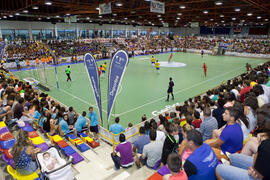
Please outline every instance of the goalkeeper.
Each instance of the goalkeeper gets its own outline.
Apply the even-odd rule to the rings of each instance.
[[[67,83],[69,80],[72,81],[70,76],[71,72],[70,66],[68,66],[65,71],[65,72],[67,76]]]

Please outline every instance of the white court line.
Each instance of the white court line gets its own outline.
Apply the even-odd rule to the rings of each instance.
[[[183,89],[179,91],[177,91],[173,94],[178,94],[182,92],[198,86],[209,81],[211,81],[218,78],[219,77],[226,75],[224,74],[229,74],[237,70],[242,69],[245,67],[241,67],[236,69],[235,69],[231,71],[221,74],[212,78],[201,82],[191,86],[187,88]],[[155,100],[142,105],[137,107],[124,112],[119,114],[119,116],[123,115],[130,112],[134,111],[143,107],[154,103],[164,99],[167,97],[164,96],[160,98]]]
[[[70,96],[81,101],[82,102],[88,105],[95,106],[93,107],[99,108],[97,106],[90,103],[72,94],[60,88],[57,90],[63,91],[61,92],[65,93]],[[50,86],[56,88],[56,86],[47,84]],[[103,112],[107,113],[108,112],[102,109]]]

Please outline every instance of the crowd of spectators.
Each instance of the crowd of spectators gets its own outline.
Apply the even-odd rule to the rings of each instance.
[[[97,137],[98,130],[97,126],[98,122],[97,115],[93,110],[93,107],[89,107],[88,117],[86,111],[84,111],[80,114],[74,111],[72,107],[67,108],[63,106],[58,102],[52,99],[46,93],[41,93],[35,88],[27,82],[23,82],[19,80],[11,74],[7,70],[2,68],[0,71],[0,94],[1,98],[0,100],[1,106],[0,117],[0,121],[5,121],[10,130],[14,132],[14,134],[18,134],[17,139],[12,151],[12,154],[14,158],[15,166],[19,173],[24,174],[31,174],[37,169],[37,165],[34,160],[35,156],[34,154],[40,151],[40,149],[34,147],[29,141],[27,132],[20,130],[18,131],[17,124],[21,121],[28,121],[33,128],[41,128],[43,132],[47,132],[51,135],[56,134],[63,136],[67,134],[72,133],[77,136],[77,133],[85,131],[89,135],[89,131],[93,132],[94,139],[98,141],[98,135]]]
[[[155,170],[160,162],[162,168],[157,172],[162,172],[167,169],[164,178],[171,179],[177,178],[181,179],[223,179],[227,180],[240,179],[270,179],[270,169],[268,165],[270,158],[270,141],[269,137],[270,129],[270,82],[268,78],[270,62],[268,62],[223,84],[216,88],[208,91],[205,95],[195,97],[188,100],[181,106],[176,106],[175,111],[159,115],[159,121],[154,120],[146,121],[146,117],[142,117],[143,126],[139,128],[139,135],[132,148],[131,145],[123,147],[122,143],[126,144],[128,142],[121,133],[123,137],[112,156],[118,170],[121,166],[126,167],[124,161],[130,166],[135,162],[138,168],[144,165]],[[134,159],[126,157],[125,153],[129,154],[133,153]],[[119,164],[115,162],[116,156],[119,160]],[[115,153],[120,152],[120,157]],[[180,170],[182,166],[184,170]]]
[[[188,49],[208,50],[212,51],[221,43],[226,44],[228,52],[246,53],[263,54],[270,54],[270,40],[250,39],[228,39],[194,36],[176,36],[172,37],[162,36],[152,36],[148,37],[144,36],[139,36],[135,38],[128,38],[123,42],[118,42],[112,39],[108,42],[101,42],[97,39],[90,42],[86,42],[81,40],[51,40],[47,42],[39,43],[35,41],[11,42],[6,49],[6,62],[11,61],[16,59],[20,60],[33,59],[44,57],[54,54],[56,58],[67,57],[77,58],[77,57],[89,52],[94,55],[97,55],[97,58],[109,58],[118,49],[122,49],[128,51],[133,55],[142,54],[148,54],[159,53],[167,51],[172,51],[174,47],[178,50],[184,51]],[[137,51],[137,54],[133,53]],[[52,53],[50,51],[51,48]]]
[[[206,179],[248,179],[269,179],[270,143],[270,85],[268,68],[270,63],[268,62],[221,85],[213,90],[209,90],[205,95],[191,98],[181,106],[177,106],[174,112],[160,114],[158,123],[153,119],[149,122],[143,116],[144,126],[140,128],[140,135],[133,145],[127,141],[124,134],[120,134],[119,139],[120,143],[111,156],[117,170],[121,167],[127,168],[135,164],[139,167],[145,165],[153,169],[157,169],[158,165],[169,170],[169,179],[179,175],[184,179]],[[93,132],[98,140],[98,119],[91,106],[86,120],[87,114],[84,110],[80,116],[71,106],[67,109],[44,93],[40,93],[29,84],[21,81],[11,76],[6,76],[7,70],[0,72],[0,91],[2,108],[0,115],[1,120],[5,120],[8,125],[12,127],[13,123],[23,117],[27,118],[33,126],[37,125],[50,134],[59,134],[63,136],[69,133],[76,135],[79,131]],[[16,143],[13,150],[15,165],[23,174],[36,169],[32,162],[30,154],[38,152],[40,149],[34,149],[30,143],[26,140],[22,143]],[[124,128],[119,124],[119,118],[115,118],[115,124],[111,126],[110,131],[116,134],[124,132]],[[21,131],[18,135],[23,139],[28,139]],[[27,159],[26,164],[21,164],[23,158]],[[218,161],[223,163],[218,166]],[[185,171],[181,170],[182,165]],[[116,155],[119,151],[120,156]]]
[[[8,62],[10,61],[13,62],[16,60],[22,61],[25,60],[34,60],[37,58],[45,57],[45,56],[49,54],[49,50],[46,44],[35,42],[37,41],[12,41],[6,48],[4,57],[7,63]]]

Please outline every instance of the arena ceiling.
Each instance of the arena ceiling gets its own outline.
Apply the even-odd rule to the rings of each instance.
[[[150,12],[150,0],[0,0],[0,18],[3,20],[39,21],[60,22],[64,22],[64,18],[67,17],[77,16],[77,22],[88,23],[101,23],[140,25],[159,26],[169,25],[169,27],[178,27],[189,26],[193,22],[199,22],[200,25],[217,26],[244,25],[268,25],[270,20],[270,0],[160,0],[161,2],[165,2],[165,14],[154,13]],[[112,14],[104,15],[100,16],[98,10],[99,4],[107,3],[111,1]]]

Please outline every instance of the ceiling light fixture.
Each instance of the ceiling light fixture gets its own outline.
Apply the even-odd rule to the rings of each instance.
[[[178,21],[180,18],[181,17],[177,17]]]
[[[69,12],[67,15],[66,13],[66,16],[70,16]]]
[[[15,13],[16,16],[20,15],[20,13]]]
[[[250,13],[247,13],[247,16],[252,16],[254,14]]]
[[[8,16],[12,18],[13,16],[14,15],[10,15]]]
[[[39,17],[38,20],[39,20],[43,19]]]
[[[226,21],[222,20],[221,23],[224,23]]]
[[[206,10],[203,11],[204,14],[208,14],[208,11]]]
[[[235,8],[235,12],[240,12],[242,10],[239,8]]]
[[[50,17],[47,17],[47,19],[50,19]]]
[[[117,16],[116,12],[115,14],[114,12],[113,16]]]
[[[265,21],[268,21],[268,19],[265,19]]]
[[[95,7],[97,8],[95,9],[99,11],[99,7]]]
[[[6,19],[7,17],[8,16],[4,16],[2,17]]]
[[[49,5],[47,6],[52,5],[52,2],[50,1],[45,1],[45,5]]]
[[[181,16],[183,14],[181,13],[177,13],[178,16]]]
[[[91,18],[88,17],[85,19],[89,20]]]
[[[215,19],[210,19],[210,21],[213,21]]]
[[[57,15],[56,18],[59,18],[61,16]]]
[[[40,8],[38,6],[34,6],[33,5],[32,9],[36,10]]]
[[[220,17],[224,17],[225,16],[221,14]]]
[[[28,10],[23,10],[24,13],[28,13]]]
[[[220,1],[215,2],[216,6],[217,4],[218,6],[224,4]]]
[[[123,6],[123,3],[121,2],[116,2],[115,5],[119,7]]]
[[[185,9],[187,7],[183,5],[180,6],[181,9]]]
[[[237,19],[235,18],[234,16],[232,19],[233,21]]]
[[[261,19],[261,16],[257,16],[257,19]]]

